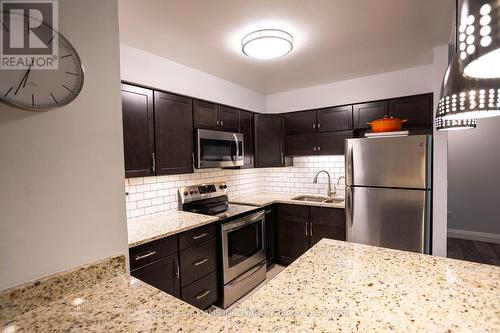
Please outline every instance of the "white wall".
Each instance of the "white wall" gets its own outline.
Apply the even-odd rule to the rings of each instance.
[[[276,113],[294,111],[369,101],[373,100],[405,96],[423,93],[428,93],[433,91],[432,76],[432,65],[427,65],[403,70],[385,73],[326,84],[279,93],[267,95],[267,112],[272,113]]]
[[[448,192],[449,210],[449,226],[451,236],[469,239],[474,239],[500,243],[500,178],[499,174],[500,158],[499,148],[500,144],[500,117],[480,119],[477,128],[473,130],[449,132],[448,171],[449,188]]]
[[[193,97],[204,99],[252,111],[261,112],[265,112],[266,108],[266,100],[264,95],[257,92],[209,74],[180,64],[170,60],[121,43],[120,47],[121,65],[121,78],[123,80]]]
[[[128,253],[125,212],[121,108],[119,64],[118,13],[116,0],[96,1],[59,0],[60,17],[59,30],[65,35],[78,51],[85,67],[85,85],[80,95],[72,104],[60,109],[43,113],[22,111],[0,104],[0,182],[2,190],[0,196],[0,290],[66,269],[113,255]]]
[[[447,189],[448,183],[447,179],[448,169],[447,148],[448,138],[446,132],[439,132],[434,129],[433,156],[433,225],[432,242],[433,254],[439,256],[446,257],[447,253],[447,209],[448,204]],[[433,49],[433,73],[432,73],[434,97],[434,115],[436,114],[437,104],[439,101],[439,96],[444,74],[448,65],[448,45],[441,45]]]

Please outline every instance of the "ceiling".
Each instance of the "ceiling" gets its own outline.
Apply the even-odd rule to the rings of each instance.
[[[432,47],[448,42],[453,21],[455,0],[251,0],[119,0],[120,40],[126,44],[208,73],[263,93],[268,94],[432,63]],[[263,28],[274,28],[286,30],[294,36],[294,50],[287,56],[272,60],[257,60],[246,57],[241,52],[241,39],[246,33]]]

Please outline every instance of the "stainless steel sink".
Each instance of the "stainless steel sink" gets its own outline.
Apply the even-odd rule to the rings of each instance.
[[[328,197],[324,196],[302,195],[303,196],[298,196],[291,199],[294,200],[305,202],[327,203],[341,203],[345,200],[344,199]]]

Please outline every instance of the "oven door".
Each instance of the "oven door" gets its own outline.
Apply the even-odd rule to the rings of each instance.
[[[226,167],[242,166],[244,163],[244,151],[243,134],[199,129],[197,131],[197,161],[196,168],[203,168]]]
[[[222,225],[222,249],[223,279],[225,284],[233,280],[242,274],[260,263],[266,259],[265,250],[265,238],[264,234],[265,226],[265,213],[263,211],[226,223]]]

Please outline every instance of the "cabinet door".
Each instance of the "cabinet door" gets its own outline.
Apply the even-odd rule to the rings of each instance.
[[[192,100],[188,98],[170,94],[155,91],[154,95],[155,107],[155,144],[156,174],[160,175],[189,173],[193,172],[192,156],[193,152],[193,136],[192,113]]]
[[[319,241],[324,238],[340,240],[346,240],[346,230],[345,213],[344,209],[329,208],[311,207],[310,211],[311,221],[311,231],[310,229],[311,246],[315,245]]]
[[[131,275],[142,281],[151,285],[169,294],[179,298],[180,296],[180,290],[179,269],[178,258],[177,254],[174,254],[132,271],[131,270]]]
[[[316,133],[312,133],[314,134],[310,134],[288,135],[286,137],[286,156],[306,156],[315,155],[318,145],[318,138]]]
[[[283,116],[280,114],[257,114],[254,119],[255,123],[255,133],[256,167],[280,167],[285,165],[284,157],[284,137]]]
[[[239,128],[240,126],[240,133],[243,133],[244,137],[244,164],[243,168],[254,168],[254,118],[253,113],[250,112],[240,111],[239,118],[240,123]]]
[[[316,125],[317,121],[316,116],[316,111],[302,111],[300,112],[289,113],[285,114],[285,131],[286,135],[299,134],[316,133]]]
[[[405,127],[409,126],[412,127],[432,127],[432,94],[426,94],[424,95],[413,96],[394,99],[389,101],[389,114],[395,118],[406,119],[409,121],[403,125]]]
[[[274,263],[276,259],[276,240],[275,242],[276,234],[276,226],[275,211],[273,207],[266,209],[265,214],[265,233],[266,239],[265,243],[266,251],[266,256],[267,266],[268,266]]]
[[[321,155],[344,155],[345,139],[353,137],[353,131],[338,131],[336,132],[318,133],[318,149],[317,153]]]
[[[154,135],[153,94],[152,90],[142,88],[126,84],[122,84],[121,92],[122,96],[123,129],[124,143],[124,153],[125,177],[132,177],[149,176],[154,174],[153,169]]]
[[[357,104],[353,106],[353,111],[354,129],[367,129],[371,127],[366,123],[383,117],[388,113],[388,101],[380,101],[378,102],[373,102],[369,103]]]
[[[308,220],[304,218],[282,215],[278,215],[277,223],[278,222],[277,232],[278,242],[278,262],[285,264],[290,264],[296,259],[308,250],[309,246],[308,225]]]
[[[222,130],[234,132],[239,133],[239,112],[237,109],[226,106],[219,106],[219,113],[218,117],[219,123],[219,129]]]
[[[218,122],[218,105],[213,103],[198,100],[194,100],[193,106],[194,110],[194,127],[197,128],[204,129],[215,130],[219,129]]]
[[[351,130],[353,127],[353,110],[352,106],[344,106],[340,107],[335,107],[323,109],[317,111],[317,122],[318,132],[326,132],[347,130]]]

